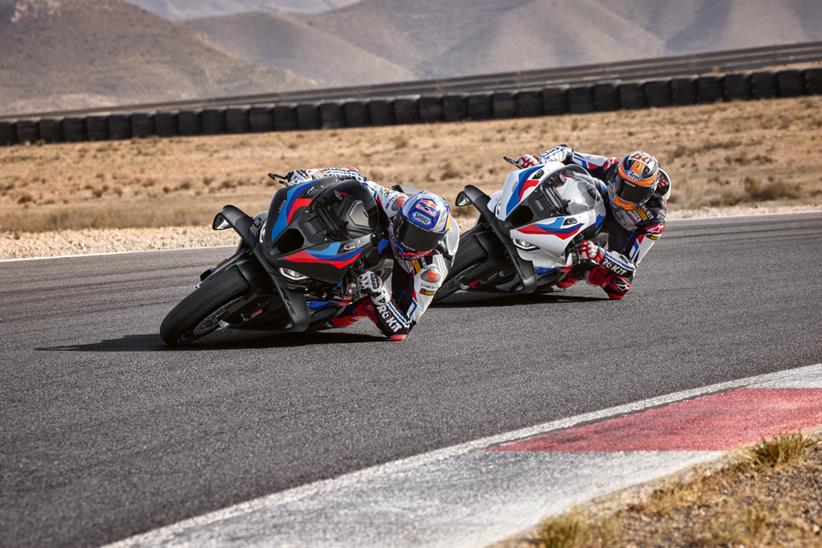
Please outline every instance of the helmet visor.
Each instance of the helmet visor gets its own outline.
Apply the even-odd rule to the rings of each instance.
[[[650,198],[654,192],[656,185],[646,186],[639,186],[625,180],[620,175],[615,176],[614,195],[622,201],[638,205],[642,204]]]
[[[398,224],[397,229],[397,239],[402,246],[409,250],[422,253],[433,251],[445,235],[421,229],[403,218]]]

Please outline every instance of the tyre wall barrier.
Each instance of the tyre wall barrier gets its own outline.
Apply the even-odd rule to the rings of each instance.
[[[591,86],[582,85],[570,87],[567,92],[568,108],[568,113],[578,114],[594,112],[595,109],[593,92]]]
[[[164,137],[174,136],[179,134],[177,119],[177,114],[168,112],[159,112],[154,116],[154,120],[157,136]]]
[[[776,97],[777,93],[776,88],[776,78],[774,72],[753,72],[750,77],[751,87],[751,96],[755,99],[766,99]]]
[[[803,77],[800,70],[783,70],[776,73],[777,86],[779,97],[797,97],[805,94],[805,86]]]
[[[620,106],[618,86],[618,82],[603,82],[594,85],[592,89],[594,106],[596,111],[600,112],[618,110]]]
[[[804,77],[806,93],[810,95],[818,94],[822,94],[822,67],[818,68],[810,68],[803,71],[803,77]]]
[[[0,121],[0,146],[39,141],[51,143],[133,138],[228,134],[255,132],[284,131],[497,119],[548,115],[579,114],[627,109],[655,108],[754,99],[763,99],[822,94],[822,66],[802,70],[792,69],[694,76],[642,81],[606,81],[572,85],[552,85],[544,88],[475,93],[450,93],[442,95],[405,96],[392,99],[374,99],[224,108],[193,110],[123,113],[32,120]]]
[[[49,118],[39,119],[37,123],[39,134],[39,138],[43,140],[46,143],[57,143],[63,141],[62,133],[61,120]]]
[[[658,108],[669,106],[673,104],[673,94],[671,80],[653,80],[645,82],[643,89],[649,107]]]
[[[301,130],[312,130],[321,128],[321,121],[319,107],[317,104],[298,104],[296,107],[297,127]]]
[[[467,99],[465,95],[461,94],[454,94],[450,95],[444,95],[443,100],[444,120],[447,122],[455,122],[464,120],[468,117],[467,103]]]
[[[334,129],[344,127],[343,109],[340,103],[332,102],[327,102],[319,105],[319,109],[321,126],[324,129]]]
[[[748,100],[751,96],[751,89],[750,76],[745,74],[728,74],[723,77],[724,98],[729,101],[740,100]]]
[[[481,93],[479,94],[471,94],[466,96],[467,108],[467,119],[472,120],[483,120],[490,119],[493,114],[493,107],[491,94]]]
[[[154,124],[155,118],[147,113],[135,113],[130,116],[131,134],[132,138],[143,138],[158,134]]]
[[[444,112],[443,97],[439,96],[424,96],[419,99],[418,105],[420,122],[427,123],[439,122],[444,120]]]
[[[108,139],[108,126],[106,117],[100,116],[90,116],[85,118],[86,135],[87,139],[91,141],[104,140]]]
[[[497,119],[504,119],[513,118],[518,116],[516,99],[513,93],[505,91],[506,92],[496,92],[492,94],[492,105],[493,117]]]
[[[568,112],[568,90],[569,86],[559,86],[555,87],[550,87],[542,90],[543,106],[543,114],[550,115],[560,115]]]
[[[368,106],[364,101],[349,101],[343,104],[343,112],[346,123],[346,127],[364,127],[370,125],[370,120]]]
[[[226,112],[224,109],[204,109],[201,114],[202,133],[206,135],[214,135],[227,133]]]
[[[676,78],[671,80],[671,85],[673,104],[680,106],[691,105],[697,102],[696,82],[695,78],[686,77],[682,78]]]
[[[394,113],[392,104],[388,100],[378,99],[378,100],[367,101],[369,112],[369,117],[372,126],[381,126],[394,124]]]
[[[521,91],[516,94],[516,112],[519,117],[529,117],[542,115],[543,111],[541,95],[535,91]]]
[[[275,125],[273,109],[270,107],[251,107],[249,110],[249,127],[251,132],[266,132],[274,130]],[[295,117],[294,127],[290,129],[296,129],[297,126]]]
[[[37,125],[34,121],[26,120],[18,121],[15,125],[15,134],[18,143],[32,143],[36,142],[39,136]]]
[[[418,98],[398,98],[393,101],[394,115],[396,124],[411,124],[419,122]]]
[[[118,140],[128,139],[131,138],[132,134],[130,118],[126,115],[122,114],[110,114],[107,119],[108,125],[108,138]]]
[[[724,97],[724,94],[720,77],[716,76],[702,76],[697,78],[696,82],[698,103],[707,104],[722,101]]]
[[[270,129],[263,129],[268,126],[272,123],[267,120],[273,115],[273,129],[276,131],[289,131],[298,129],[297,113],[295,105],[279,105],[270,110],[270,115],[267,109],[263,109],[257,113],[255,123],[250,126],[252,131],[270,131]],[[254,113],[249,112],[250,119]]]
[[[62,128],[62,135],[65,142],[78,142],[87,140],[86,127],[86,122],[81,118],[71,117],[67,117],[62,120],[61,126]]]
[[[239,108],[228,108],[225,113],[226,125],[226,132],[230,134],[235,134],[250,132],[249,119],[249,109]]]
[[[17,142],[16,134],[14,124],[11,122],[0,121],[0,146],[6,146],[14,144]]]
[[[642,109],[648,107],[648,103],[641,83],[636,83],[630,82],[628,83],[623,83],[619,85],[619,93],[620,105],[625,109]]]
[[[182,136],[193,136],[202,134],[201,113],[197,111],[180,111],[178,114],[178,124],[179,134]]]

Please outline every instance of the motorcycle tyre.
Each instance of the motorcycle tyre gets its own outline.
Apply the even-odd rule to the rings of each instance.
[[[220,308],[248,291],[248,284],[243,276],[235,266],[211,275],[196,289],[188,295],[167,314],[160,327],[160,336],[167,345],[172,346],[187,344],[208,334],[204,333],[197,336],[193,336],[193,330],[206,318]]]

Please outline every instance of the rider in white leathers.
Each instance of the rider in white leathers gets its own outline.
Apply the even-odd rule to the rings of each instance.
[[[324,177],[336,177],[342,180],[355,179],[370,191],[381,211],[380,222],[388,238],[381,250],[383,254],[393,259],[394,265],[390,279],[383,282],[376,272],[366,272],[359,277],[358,286],[370,299],[354,303],[341,315],[330,321],[332,327],[345,327],[364,317],[369,317],[387,337],[393,340],[403,340],[420,319],[431,303],[436,292],[448,274],[459,243],[459,226],[451,216],[447,203],[440,197],[425,191],[411,196],[385,188],[367,178],[356,169],[331,167],[293,171],[287,175],[289,186]]]
[[[586,259],[589,264],[572,269],[556,286],[567,289],[583,278],[589,283],[603,288],[611,299],[619,300],[630,291],[637,266],[664,231],[668,199],[671,192],[671,180],[667,173],[660,168],[655,157],[642,151],[636,151],[623,157],[608,157],[576,152],[567,145],[559,145],[536,156],[525,154],[516,163],[521,169],[553,161],[565,164],[576,164],[586,169],[595,178],[605,183],[600,188],[605,195],[608,214],[602,228],[609,235],[606,249],[589,240],[583,241],[577,248],[580,257]]]

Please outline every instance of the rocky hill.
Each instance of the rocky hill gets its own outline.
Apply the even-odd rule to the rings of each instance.
[[[534,69],[822,39],[822,0],[577,0],[571,3],[561,0],[133,0],[9,0],[0,0],[0,112],[17,111],[273,91],[302,87],[350,85]]]
[[[291,72],[260,66],[236,57],[192,30],[175,24],[120,0],[0,0],[0,41],[3,51],[0,57],[0,111],[9,113],[36,110],[106,105],[115,103],[169,100],[201,96],[247,93],[311,86],[313,82],[297,77]]]
[[[358,0],[129,0],[130,2],[156,14],[171,20],[181,20],[258,11],[315,13],[332,10],[352,3]]]
[[[203,18],[188,22],[186,26],[199,32],[237,56],[258,64],[291,71],[307,79],[317,81],[319,85],[330,86],[365,84],[392,81],[413,80],[418,77],[413,70],[383,57],[377,52],[363,49],[352,43],[344,36],[318,32],[303,21],[289,16],[270,13],[253,12],[227,16]]]

